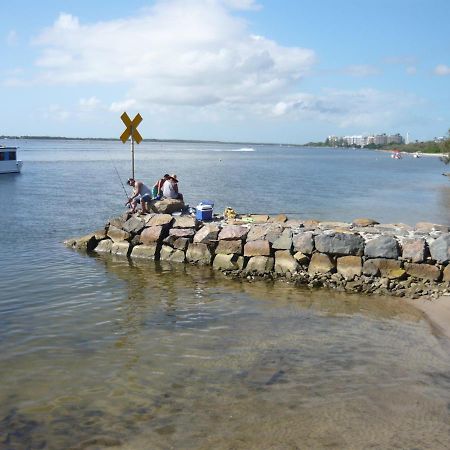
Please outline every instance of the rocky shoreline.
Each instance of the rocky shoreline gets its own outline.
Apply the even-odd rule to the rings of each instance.
[[[419,223],[414,226],[403,224],[382,224],[370,219],[357,219],[350,223],[308,220],[290,220],[283,214],[273,217],[265,215],[243,215],[228,220],[216,216],[212,222],[200,222],[190,215],[175,215],[164,213],[153,213],[142,216],[126,213],[122,216],[110,219],[103,229],[79,238],[66,240],[65,244],[69,247],[90,252],[107,253],[134,259],[208,265],[232,277],[250,280],[284,278],[295,284],[308,286],[312,288],[327,287],[343,291],[413,298],[450,295],[450,235],[448,226],[428,223]]]

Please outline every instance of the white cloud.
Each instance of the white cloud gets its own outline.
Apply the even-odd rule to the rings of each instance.
[[[63,122],[67,120],[71,115],[71,113],[59,105],[57,104],[52,104],[45,108],[41,111],[41,115],[45,120],[49,120]]]
[[[83,24],[75,17],[68,14],[61,14],[54,24],[41,32],[34,42],[43,49],[36,63],[40,69],[40,82],[73,84],[88,83],[124,83],[129,88],[119,96],[135,100],[142,105],[239,105],[243,106],[265,99],[272,102],[296,88],[298,81],[308,73],[316,60],[315,51],[298,47],[285,47],[268,38],[251,34],[245,21],[232,13],[234,9],[255,9],[259,6],[252,0],[168,0],[157,2],[154,7],[145,10],[138,16],[120,20]],[[110,109],[117,110],[124,99],[112,104]]]
[[[358,77],[366,77],[370,76],[377,75],[381,72],[380,71],[377,67],[370,65],[349,65],[351,66],[347,66],[344,70],[344,74],[345,73],[351,76]]]
[[[445,76],[450,75],[450,66],[448,66],[444,64],[440,64],[436,66],[434,70],[434,73],[439,76]]]
[[[417,72],[417,68],[414,66],[407,66],[405,70],[408,75],[415,75]]]
[[[94,110],[98,108],[100,106],[101,102],[97,97],[93,96],[92,96],[88,98],[81,98],[79,101],[79,107],[84,110]]]
[[[18,41],[18,35],[16,31],[14,30],[10,30],[7,35],[6,38],[6,42],[8,46],[13,46],[17,45]]]

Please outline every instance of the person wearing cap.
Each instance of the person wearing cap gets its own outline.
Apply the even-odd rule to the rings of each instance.
[[[127,182],[128,185],[133,187],[133,192],[131,196],[128,200],[125,205],[130,205],[131,209],[131,213],[135,212],[138,204],[140,203],[142,208],[142,214],[148,214],[148,210],[147,205],[152,199],[152,190],[141,181],[136,180],[130,177]]]
[[[165,198],[178,199],[182,201],[183,201],[183,196],[178,190],[178,182],[177,175],[173,174],[174,175],[170,175],[169,179],[164,182],[162,192],[163,190],[163,197]]]

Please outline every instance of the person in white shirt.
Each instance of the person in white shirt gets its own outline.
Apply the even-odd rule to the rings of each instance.
[[[130,178],[127,182],[128,185],[133,187],[133,191],[132,196],[128,198],[128,200],[125,205],[131,205],[131,213],[135,212],[138,204],[140,203],[142,208],[142,214],[148,214],[148,209],[147,204],[151,201],[152,197],[152,192],[150,188],[141,181]]]
[[[173,173],[164,183],[162,189],[163,197],[165,198],[178,199],[182,201],[183,201],[183,196],[178,190],[178,181],[177,176]]]

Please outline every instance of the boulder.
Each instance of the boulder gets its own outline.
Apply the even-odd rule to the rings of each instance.
[[[329,255],[321,253],[313,253],[310,263],[308,267],[308,273],[312,275],[319,273],[326,273],[333,272],[335,268],[335,265],[332,259]]]
[[[158,258],[162,261],[167,261],[180,263],[184,263],[186,258],[185,252],[184,251],[175,249],[169,246],[164,245],[161,247],[160,254],[160,258]]]
[[[173,247],[178,250],[186,251],[188,245],[190,241],[190,239],[186,238],[178,238],[173,241]]]
[[[111,254],[117,255],[120,256],[127,256],[129,252],[130,248],[130,246],[129,242],[123,241],[121,242],[114,242],[112,245],[111,250]]]
[[[450,234],[448,233],[442,235],[435,240],[429,246],[431,257],[439,263],[446,263],[450,261]]]
[[[246,238],[247,242],[255,240],[261,240],[265,239],[270,241],[272,243],[281,236],[283,230],[283,226],[279,224],[273,223],[268,223],[261,225],[253,225],[250,229]]]
[[[344,276],[344,277],[348,279],[352,279],[356,276],[360,276],[362,273],[362,260],[360,256],[344,256],[337,258],[336,264],[337,262],[337,272]]]
[[[159,259],[162,261],[168,261],[170,256],[175,252],[175,249],[167,245],[162,245],[160,251],[160,255]]]
[[[123,225],[128,219],[128,214],[126,214],[120,217],[111,218],[109,219],[107,224],[110,226],[113,226],[117,228],[121,229]]]
[[[162,226],[150,226],[152,227],[145,228],[142,232],[140,236],[140,242],[145,245],[161,241],[165,236],[164,229]]]
[[[181,211],[184,209],[185,205],[183,201],[175,199],[163,199],[163,200],[151,202],[150,205],[150,209],[156,213],[163,214],[171,214],[175,212]]]
[[[288,217],[284,214],[278,214],[277,216],[271,217],[268,219],[272,222],[277,223],[283,223],[287,221],[288,219]]]
[[[225,225],[219,233],[218,237],[219,241],[222,240],[234,240],[239,239],[244,240],[246,237],[249,231],[250,230],[246,227],[237,225]]]
[[[116,227],[112,225],[110,225],[108,229],[108,231],[107,236],[111,239],[116,243],[125,241],[131,238],[131,234],[128,232]]]
[[[245,243],[244,250],[244,256],[248,257],[257,256],[267,256],[267,257],[271,255],[270,243],[266,240],[257,240],[251,241]]]
[[[67,247],[71,247],[80,250],[88,251],[89,252],[94,250],[97,246],[99,239],[97,239],[95,234],[89,234],[78,238],[65,241],[64,243]]]
[[[275,253],[275,272],[279,274],[284,274],[289,272],[293,273],[297,271],[299,267],[297,260],[292,256],[289,250],[280,250]]]
[[[414,263],[419,263],[424,261],[426,256],[426,243],[425,239],[421,238],[414,239],[405,239],[402,243],[402,258],[411,261]]]
[[[204,265],[211,265],[212,259],[212,255],[210,250],[207,244],[203,243],[190,243],[187,250],[186,254],[186,258],[188,262],[193,263]]]
[[[420,222],[415,225],[415,230],[423,232],[429,233],[433,231],[438,231],[445,232],[445,233],[449,232],[449,227],[445,225],[435,224],[427,222]]]
[[[438,281],[441,276],[441,270],[437,267],[433,265],[428,264],[406,263],[405,268],[407,274],[415,278],[424,279],[422,280]]]
[[[380,276],[384,278],[393,279],[397,279],[405,277],[406,271],[402,267],[400,261],[392,259],[377,258],[375,259],[370,259],[365,261],[363,265],[363,271],[364,275],[373,276]]]
[[[174,218],[173,228],[195,228],[196,222],[194,217],[188,216],[179,216]]]
[[[219,270],[242,270],[244,263],[244,258],[241,256],[229,254],[216,254],[213,263],[213,268]]]
[[[312,232],[308,231],[309,232],[302,232],[293,236],[293,244],[295,252],[301,252],[308,255],[312,254],[314,250],[314,238]]]
[[[293,240],[292,239],[292,233],[291,229],[287,228],[285,229],[284,229],[280,237],[273,242],[272,247],[273,249],[278,250],[290,250],[292,247]]]
[[[156,214],[151,217],[147,224],[149,226],[162,226],[169,227],[172,223],[174,219],[173,218],[170,214]]]
[[[111,253],[112,249],[113,241],[109,239],[105,239],[101,241],[100,241],[96,247],[95,247],[94,251],[100,253]]]
[[[444,268],[443,273],[443,281],[446,282],[450,282],[450,265],[448,265]]]
[[[315,237],[315,247],[320,252],[335,255],[354,255],[361,256],[364,252],[364,239],[359,234],[343,233],[337,233],[333,232],[329,233],[320,234]]]
[[[156,242],[151,244],[145,245],[141,245],[133,247],[132,251],[130,256],[133,258],[152,259],[158,259],[159,257],[159,246]]]
[[[129,233],[133,234],[137,234],[140,233],[143,228],[144,228],[145,224],[144,220],[140,219],[140,218],[135,216],[131,216],[123,225],[122,228]]]
[[[265,256],[254,256],[249,259],[246,267],[245,272],[254,274],[261,275],[267,274],[272,272],[274,267],[274,258]]]
[[[299,264],[299,265],[304,266],[308,266],[310,261],[310,258],[306,255],[301,252],[296,252],[293,256]]]
[[[361,227],[366,227],[376,225],[380,223],[376,221],[376,220],[368,218],[357,218],[352,221],[352,225],[354,226]]]
[[[383,258],[396,259],[400,256],[399,247],[397,241],[394,237],[390,236],[380,236],[366,242],[364,253],[366,257],[373,258]]]
[[[195,236],[195,232],[193,228],[173,228],[169,230],[169,236],[173,236],[179,238],[186,238],[191,239]]]
[[[227,255],[231,254],[242,255],[243,253],[243,241],[239,239],[237,240],[223,240],[219,241],[219,243],[215,251],[216,254],[222,254]]]
[[[219,231],[220,230],[218,226],[214,224],[207,224],[202,227],[195,235],[193,241],[195,243],[211,244],[216,242],[218,237]]]
[[[269,220],[269,216],[268,215],[258,214],[252,214],[251,213],[250,218],[253,219],[253,223],[265,223]]]

